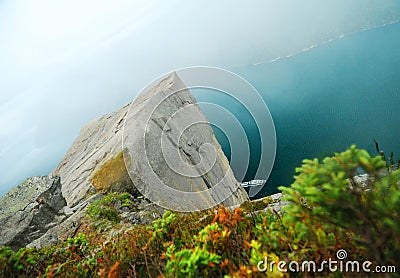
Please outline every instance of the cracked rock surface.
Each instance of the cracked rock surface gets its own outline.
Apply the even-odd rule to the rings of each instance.
[[[124,119],[128,110],[128,104],[119,110],[95,119],[83,126],[77,138],[71,147],[56,168],[51,174],[60,176],[62,181],[62,192],[66,200],[69,207],[73,207],[83,200],[91,188],[91,179],[94,172],[101,168],[103,164],[122,150],[122,130]]]
[[[106,161],[112,158],[122,150],[122,130],[129,110],[131,125],[124,127],[131,131],[132,141],[130,157],[132,168],[128,169],[135,185],[143,188],[147,188],[143,182],[144,176],[153,171],[158,178],[174,189],[187,192],[205,190],[222,181],[222,186],[213,195],[206,198],[219,200],[225,191],[230,191],[231,197],[226,200],[222,199],[227,206],[235,205],[247,200],[247,194],[239,185],[230,168],[229,164],[204,115],[200,110],[195,99],[176,74],[172,73],[158,84],[134,100],[131,107],[127,105],[116,111],[95,119],[84,126],[81,130],[79,135],[67,153],[52,174],[61,176],[62,184],[62,192],[66,199],[68,207],[72,207],[83,201],[91,187],[91,179],[94,173],[102,167]],[[197,178],[192,178],[176,173],[175,169],[171,169],[171,165],[179,169],[199,164],[205,169],[213,166],[211,170]],[[173,198],[157,186],[152,192],[148,192],[149,196],[158,191],[169,200]],[[165,139],[166,147],[163,154],[160,150],[161,139]],[[140,151],[146,149],[147,157],[143,158],[139,156]],[[147,132],[145,144],[141,141],[143,132]],[[145,119],[148,113],[152,113],[149,122]],[[195,207],[197,202],[203,202],[203,199],[193,200]],[[173,160],[168,162],[164,159],[165,155]],[[177,89],[182,91],[176,94],[170,94]],[[200,122],[192,127],[190,122]],[[149,162],[152,169],[146,169]],[[188,127],[182,135],[183,127]],[[146,183],[155,184],[150,179]],[[208,150],[213,148],[217,151]],[[161,138],[162,134],[167,136]]]
[[[41,177],[34,177],[26,179],[23,183],[18,186],[13,188],[0,199],[0,246],[7,245],[14,249],[22,248],[29,243],[43,235],[47,230],[56,225],[65,218],[62,207],[66,206],[66,202],[61,193],[61,185],[59,176],[43,176]]]
[[[133,135],[133,150],[145,147],[149,161],[140,158],[135,151],[129,155],[133,167],[128,169],[134,182],[128,187],[119,190],[129,192],[129,187],[139,186],[145,187],[149,184],[144,184],[145,175],[151,172],[143,170],[150,164],[158,177],[172,188],[182,192],[194,192],[198,199],[178,199],[178,205],[192,203],[193,208],[201,202],[211,203],[216,200],[228,206],[236,206],[249,199],[247,194],[234,177],[227,160],[204,115],[200,110],[195,99],[186,88],[177,75],[173,73],[136,99],[131,106],[127,105],[116,111],[93,120],[84,126],[71,147],[56,168],[49,176],[35,177],[27,179],[20,185],[12,189],[0,199],[0,246],[6,245],[16,249],[27,246],[32,247],[40,247],[54,243],[65,237],[74,236],[85,217],[87,205],[102,196],[91,183],[93,175],[122,150],[122,132],[129,109],[134,127],[131,131]],[[141,199],[138,212],[124,211],[121,216],[123,220],[134,224],[150,222],[160,216],[154,213],[162,204],[153,204]],[[178,174],[171,165],[179,170],[189,166],[200,173],[205,169],[212,169],[194,177]],[[197,194],[197,191],[205,191],[217,183],[222,184],[213,194],[205,195]],[[157,191],[166,200],[174,198],[161,187],[156,187],[150,195]],[[160,149],[160,139],[165,139],[166,145],[164,150],[173,161],[166,161]],[[153,111],[149,122],[142,121],[144,116]],[[148,140],[143,143],[140,136],[144,131]],[[224,198],[228,191],[230,197]],[[159,103],[164,98],[160,106],[154,105]],[[171,94],[178,89],[178,94]],[[153,180],[147,180],[151,185]],[[192,122],[199,123],[192,126]],[[115,188],[109,186],[113,192]]]
[[[183,211],[192,211],[205,209],[221,203],[227,206],[238,206],[249,198],[234,176],[227,159],[214,135],[209,123],[198,105],[196,100],[176,73],[171,73],[152,88],[137,97],[132,104],[126,120],[124,138],[125,155],[128,159],[130,166],[128,170],[133,182],[145,196],[158,205],[174,210]]]

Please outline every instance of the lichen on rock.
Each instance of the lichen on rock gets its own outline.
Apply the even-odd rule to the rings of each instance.
[[[56,176],[42,176],[40,177],[34,177],[27,179],[20,185],[12,189],[0,199],[0,246],[6,245],[16,249],[23,247],[29,243],[43,235],[48,229],[58,224],[65,216],[63,212],[63,207],[67,204],[61,192],[61,186],[60,177]]]
[[[98,192],[104,193],[111,192],[127,192],[136,197],[141,195],[137,190],[134,185],[127,171],[124,160],[123,153],[122,149],[116,156],[106,161],[102,167],[94,173],[91,179],[91,182]]]

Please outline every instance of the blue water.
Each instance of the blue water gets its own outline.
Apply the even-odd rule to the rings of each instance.
[[[373,138],[377,140],[382,148],[388,153],[394,151],[395,157],[400,160],[400,25],[399,23],[358,33],[276,62],[242,67],[232,70],[246,79],[261,93],[269,108],[275,123],[277,136],[277,154],[274,167],[266,186],[257,197],[276,192],[279,185],[290,185],[295,174],[294,170],[304,158],[321,158],[344,150],[352,144],[366,149],[372,154],[376,154]],[[238,115],[250,139],[251,162],[245,180],[252,179],[258,163],[260,146],[257,128],[246,113],[233,103],[226,100],[220,101],[210,98],[206,101],[215,102],[226,107]],[[223,133],[217,130],[216,135],[228,157],[231,151]],[[201,100],[204,101],[207,96],[203,96]],[[212,114],[206,116],[212,119]]]

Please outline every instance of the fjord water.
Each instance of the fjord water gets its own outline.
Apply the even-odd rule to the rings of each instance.
[[[373,140],[376,139],[387,154],[394,151],[396,160],[400,158],[400,25],[396,23],[371,30],[360,32],[298,54],[269,63],[250,65],[232,70],[246,79],[261,93],[269,108],[275,123],[277,139],[277,149],[275,165],[265,187],[258,197],[277,192],[277,186],[290,185],[295,174],[295,167],[300,166],[303,158],[321,158],[344,150],[352,144],[366,149],[372,154],[376,154]],[[238,116],[245,129],[250,141],[251,161],[245,180],[253,179],[260,155],[260,141],[256,125],[244,108],[223,97],[217,97],[213,94],[195,94],[199,101],[214,102],[227,108]],[[231,151],[223,132],[216,130],[216,136],[228,157]],[[213,115],[205,113],[211,123]]]

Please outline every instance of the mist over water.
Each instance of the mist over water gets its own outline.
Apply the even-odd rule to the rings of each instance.
[[[238,68],[234,71],[248,80],[261,93],[267,104],[274,120],[277,136],[277,154],[275,164],[266,187],[258,196],[277,192],[278,185],[289,185],[293,180],[295,167],[300,166],[303,159],[316,157],[320,159],[333,153],[343,151],[352,144],[367,149],[372,155],[376,154],[373,138],[377,140],[386,153],[395,152],[395,158],[400,159],[400,80],[399,76],[400,62],[400,23],[356,34],[293,56],[270,63],[266,63]],[[226,98],[215,96],[215,91],[208,94],[195,94],[199,100],[214,102],[225,107],[239,116],[249,138],[251,154],[250,168],[244,180],[248,180],[253,177],[259,157],[260,144],[256,126],[240,105]],[[230,150],[226,140],[219,130],[215,134],[229,158]],[[213,115],[205,111],[207,117],[212,122]]]
[[[381,40],[380,34],[395,27],[387,26],[375,31],[358,32],[394,23],[400,19],[400,1],[386,0],[342,0],[322,1],[256,0],[251,3],[241,2],[204,0],[200,3],[181,0],[164,1],[126,0],[107,1],[51,0],[22,1],[0,0],[0,25],[4,27],[0,33],[0,168],[0,196],[27,177],[47,174],[56,166],[73,142],[82,126],[94,118],[118,109],[133,100],[144,86],[156,78],[178,68],[194,66],[216,66],[242,74],[264,95],[277,125],[278,141],[283,141],[279,147],[277,159],[284,159],[279,153],[289,154],[285,150],[296,150],[293,161],[318,152],[298,152],[302,145],[284,141],[284,133],[291,135],[299,130],[299,122],[292,122],[300,113],[299,106],[309,104],[307,99],[325,96],[320,90],[330,88],[339,95],[345,86],[352,88],[350,80],[343,84],[316,71],[341,75],[353,74],[352,69],[344,67],[363,63],[361,53],[374,48],[375,64],[362,64],[374,68],[397,50],[393,47],[390,54],[384,52],[390,45],[372,48],[370,40]],[[365,78],[360,70],[367,70],[379,82],[397,71],[385,62],[375,77],[372,69],[356,68],[360,76]],[[252,162],[255,166],[259,154],[254,136],[251,140]],[[303,116],[303,127],[316,127],[315,118]],[[371,34],[365,45],[361,43],[345,43],[361,36],[367,37]],[[327,61],[312,60],[315,53]],[[288,163],[288,168],[293,169],[288,157],[281,163]],[[250,132],[254,123],[249,122],[246,127]],[[245,178],[252,177],[252,167]],[[333,109],[326,117],[337,114]],[[278,170],[270,177],[281,175]],[[330,55],[339,61],[329,61]],[[381,92],[387,92],[386,84]],[[238,113],[247,113],[238,108]],[[333,70],[329,62],[336,65]]]

